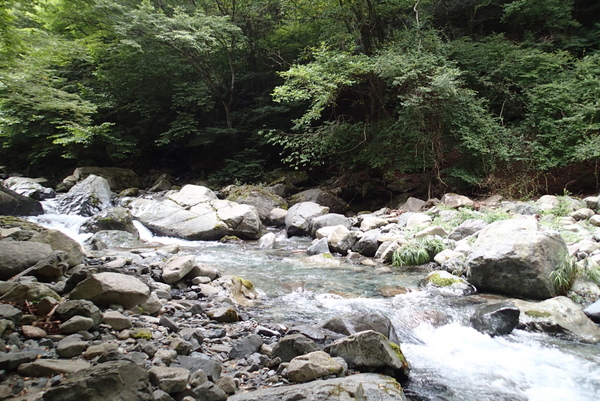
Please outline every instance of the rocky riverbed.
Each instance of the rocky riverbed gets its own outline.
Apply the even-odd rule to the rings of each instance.
[[[551,333],[569,341],[596,345],[600,340],[597,274],[600,260],[598,198],[543,197],[535,202],[503,202],[497,197],[478,202],[450,193],[439,201],[411,199],[396,208],[347,216],[347,205],[330,191],[312,190],[289,197],[280,187],[229,187],[218,194],[201,185],[188,185],[176,190],[136,193],[125,178],[96,175],[74,174],[68,192],[43,205],[53,216],[45,219],[37,199],[54,197],[53,190],[27,179],[6,180],[0,199],[0,297],[1,369],[0,399],[31,400],[251,400],[310,399],[369,400],[436,399],[411,390],[411,360],[403,356],[402,345],[413,341],[411,331],[396,328],[424,320],[439,328],[455,320],[491,337],[507,336],[515,329]],[[264,318],[257,308],[264,296],[258,284],[213,263],[205,263],[200,255],[176,243],[155,243],[139,234],[140,223],[156,234],[191,240],[210,240],[262,250],[277,249],[283,240],[271,228],[285,229],[285,237],[307,236],[315,239],[308,247],[289,247],[318,269],[346,269],[379,283],[373,290],[400,309],[413,294],[428,294],[419,308],[407,308],[402,325],[377,311],[356,311],[325,318],[317,324],[294,323],[293,311],[285,324]],[[60,215],[79,216],[85,220],[76,239],[9,214],[39,215],[30,219],[46,226]],[[430,308],[437,298],[452,299],[457,309],[470,305],[459,317]],[[398,272],[417,273],[419,285],[399,285],[394,278]],[[304,283],[291,283],[291,291],[303,290]],[[494,399],[518,399],[498,392]]]

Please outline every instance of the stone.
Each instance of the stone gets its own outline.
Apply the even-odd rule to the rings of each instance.
[[[7,371],[12,371],[18,368],[20,365],[31,362],[35,360],[39,357],[38,353],[34,351],[19,351],[17,352],[4,352],[0,353],[0,369]]]
[[[39,262],[48,258],[53,251],[51,246],[45,243],[26,241],[0,241],[0,280],[7,280]]]
[[[192,207],[197,205],[201,203],[205,203],[213,201],[218,199],[217,195],[213,191],[206,187],[197,185],[193,185],[189,184],[184,186],[178,191],[168,196],[170,199],[177,204],[182,207]]]
[[[400,349],[400,346],[391,342],[385,335],[371,330],[366,330],[335,341],[324,348],[331,356],[338,356],[343,358],[347,362],[349,367],[362,371],[375,371],[388,373],[399,380],[404,380],[408,377],[409,371],[409,366]]]
[[[37,200],[21,195],[11,190],[0,185],[0,215],[13,216],[35,216],[43,214],[44,212],[42,204]]]
[[[589,208],[581,208],[572,212],[570,215],[572,217],[577,221],[587,220],[593,216],[594,216],[595,212],[595,211]]]
[[[234,308],[228,307],[220,307],[215,309],[207,311],[206,313],[208,317],[218,322],[225,323],[231,323],[236,322],[240,320],[240,316]]]
[[[102,322],[110,326],[114,330],[119,331],[130,328],[132,327],[132,323],[130,318],[117,311],[112,310],[108,310],[103,313],[102,318]]]
[[[293,195],[290,199],[290,204],[294,205],[299,203],[312,202],[328,208],[331,213],[344,213],[349,209],[349,205],[342,199],[331,191],[318,188],[312,188],[314,189],[305,190]]]
[[[85,350],[82,355],[86,360],[90,360],[94,358],[99,357],[107,353],[112,352],[118,352],[118,345],[115,343],[101,343],[103,344],[91,345]]]
[[[324,238],[316,239],[307,250],[307,255],[312,256],[312,255],[329,254],[330,252],[329,246],[328,244],[328,240],[326,237],[322,237]]]
[[[190,373],[188,369],[177,367],[167,367],[155,366],[149,369],[149,377],[152,384],[162,390],[170,394],[178,393],[186,389],[187,384],[190,377]]]
[[[255,207],[258,212],[261,221],[267,223],[271,222],[270,215],[271,211],[275,208],[287,208],[287,201],[280,196],[274,193],[267,188],[250,185],[244,185],[240,186],[229,186],[220,191],[227,196],[227,200],[241,204],[249,205]]]
[[[426,289],[431,292],[436,294],[448,296],[461,296],[470,295],[476,292],[476,289],[466,280],[460,277],[454,275],[444,270],[430,272],[419,284],[420,287]]]
[[[362,218],[360,225],[360,229],[365,232],[379,228],[385,226],[389,224],[389,220],[373,215],[367,215]]]
[[[452,259],[458,259],[465,260],[465,256],[463,253],[453,250],[449,249],[445,249],[435,255],[434,257],[434,261],[439,264],[441,265],[445,262]]]
[[[323,215],[313,218],[311,224],[311,236],[315,237],[318,230],[324,227],[341,225],[348,229],[352,226],[352,221],[344,215],[336,213],[328,213]]]
[[[285,225],[285,221],[287,214],[287,209],[279,208],[275,208],[270,211],[267,221],[268,222],[272,225],[278,227],[284,226]]]
[[[0,304],[0,319],[6,319],[12,321],[15,325],[19,325],[23,314],[21,310],[12,305],[6,304]]]
[[[214,382],[218,380],[221,376],[222,371],[222,367],[221,363],[214,359],[212,359],[207,355],[195,352],[188,356],[180,355],[173,362],[172,367],[181,367],[190,371],[194,375],[199,370],[203,371],[210,380]]]
[[[55,316],[65,322],[75,316],[83,316],[92,319],[94,327],[100,324],[102,320],[102,313],[98,307],[93,302],[86,300],[69,300],[60,304],[55,311]]]
[[[536,206],[542,211],[545,212],[549,211],[553,209],[557,209],[560,205],[560,201],[558,197],[554,195],[543,195],[535,202]]]
[[[81,335],[71,335],[64,338],[57,343],[56,348],[57,355],[62,358],[72,358],[81,355],[89,346],[89,342],[82,340]]]
[[[167,261],[167,262],[163,268],[162,277],[165,282],[169,284],[175,283],[179,281],[193,269],[195,262],[195,258],[192,254],[187,256],[174,257]]]
[[[336,225],[338,226],[327,227],[332,229],[328,234],[327,237],[328,244],[331,251],[344,255],[348,253],[357,241],[357,237],[358,235],[356,231],[352,231],[342,225]],[[324,230],[325,228],[321,229]]]
[[[76,333],[82,331],[86,331],[90,329],[94,326],[94,321],[90,318],[82,316],[75,316],[62,323],[59,327],[59,331],[64,334],[71,334]]]
[[[551,278],[551,272],[558,268],[568,251],[565,242],[558,233],[543,231],[534,218],[498,221],[489,225],[480,232],[477,239],[472,246],[472,251],[467,260],[469,268],[467,276],[469,282],[480,290],[489,291],[511,296],[535,299],[546,299],[557,295],[557,291]]]
[[[110,186],[107,180],[101,177],[92,174],[71,188],[67,194],[59,200],[57,207],[58,211],[63,214],[75,214],[83,216],[90,217],[98,213],[102,210],[113,206],[112,203],[112,194]]]
[[[242,358],[252,354],[260,350],[261,346],[263,345],[263,341],[261,337],[257,334],[251,334],[251,335],[237,339],[233,343],[232,349],[229,353],[229,359],[235,359]]]
[[[497,303],[484,306],[477,309],[470,319],[472,326],[478,331],[491,336],[497,336],[508,335],[516,328],[519,323],[520,309],[513,304],[508,302]]]
[[[405,203],[397,208],[401,211],[410,212],[419,212],[426,204],[426,202],[420,199],[412,197],[410,197],[404,202]]]
[[[53,251],[61,251],[66,252],[68,265],[71,267],[81,264],[83,261],[83,251],[79,243],[65,234],[57,230],[48,229],[37,233],[29,240],[33,242],[49,244]]]
[[[357,241],[352,247],[352,251],[359,253],[364,256],[369,257],[374,257],[380,244],[378,240],[380,234],[380,230],[375,229],[364,232]]]
[[[344,369],[343,365],[338,362],[325,352],[321,351],[316,351],[303,355],[297,356],[291,360],[287,368],[287,373],[288,377],[291,381],[301,383],[310,381],[330,375],[337,375],[343,371]]]
[[[461,207],[471,207],[475,204],[472,200],[465,196],[452,193],[445,193],[440,202],[445,207],[457,209]]]
[[[46,199],[54,198],[56,195],[55,191],[51,188],[42,186],[42,184],[48,181],[44,178],[13,177],[8,177],[4,182],[4,186],[9,189],[23,196],[40,201]]]
[[[414,234],[414,238],[424,238],[430,236],[436,236],[444,238],[448,236],[448,233],[443,227],[435,225],[427,227],[420,231]]]
[[[237,386],[236,382],[234,378],[230,376],[222,376],[215,384],[224,392],[229,395],[235,393],[237,389]]]
[[[408,218],[406,222],[406,230],[421,230],[430,225],[432,221],[431,216],[423,213],[412,213]]]
[[[395,343],[400,343],[399,339],[392,322],[388,317],[379,312],[372,312],[368,313],[362,312],[354,312],[352,313],[346,313],[327,320],[321,327],[330,331],[348,336],[360,332],[368,330],[372,330],[382,334]]]
[[[82,369],[62,380],[59,385],[51,388],[44,393],[42,401],[131,401],[154,401],[152,388],[150,384],[148,372],[143,368],[136,365],[135,363],[123,360],[101,363],[87,369]],[[72,364],[80,363],[78,361],[65,361]]]
[[[141,183],[141,180],[133,170],[119,167],[101,167],[91,166],[89,167],[80,167],[75,169],[72,175],[77,181],[83,180],[92,175],[100,176],[106,179],[111,188],[116,191],[124,190],[130,188],[140,187]]]
[[[81,226],[80,231],[87,233],[94,233],[107,230],[116,230],[128,232],[137,236],[138,234],[137,230],[133,224],[133,217],[131,213],[127,208],[121,207],[111,207],[101,211],[90,218]]]
[[[448,237],[449,239],[457,241],[461,240],[478,232],[484,228],[489,224],[483,220],[475,219],[467,219],[449,233]]]
[[[302,334],[292,334],[282,337],[273,347],[272,358],[280,358],[282,362],[289,362],[295,357],[312,352],[321,350],[315,342]]]
[[[109,248],[135,248],[144,246],[144,242],[140,240],[139,236],[126,231],[118,230],[102,230],[94,233],[86,242],[90,244],[93,250],[103,250]]]
[[[0,297],[0,301],[22,303],[26,301],[35,302],[46,297],[51,297],[60,301],[61,297],[47,286],[41,283],[32,282],[30,283],[22,283],[11,285],[10,289]]]
[[[231,299],[238,305],[245,306],[249,306],[253,305],[254,301],[258,299],[259,296],[252,282],[237,276],[227,275],[215,280],[212,284],[224,291],[227,297]]]
[[[588,318],[590,318],[593,322],[597,323],[600,323],[600,300],[598,300],[585,308],[583,311]]]
[[[220,388],[215,384],[211,382],[206,382],[182,393],[179,395],[185,395],[189,393],[191,397],[191,400],[200,401],[226,401],[228,397],[226,393]]]
[[[20,365],[18,369],[19,374],[24,376],[39,377],[49,377],[61,374],[72,373],[89,368],[91,365],[87,362],[79,360],[69,360],[47,359],[38,359],[38,360]]]
[[[272,249],[275,247],[276,239],[276,234],[271,232],[264,235],[259,239],[258,243],[258,247],[264,249]]]
[[[131,308],[147,300],[150,294],[148,286],[138,279],[130,275],[108,272],[93,274],[83,281],[78,284],[70,294],[70,299],[84,299],[92,301],[97,305],[106,305],[117,304],[122,306],[126,309]]]
[[[582,310],[582,307],[565,296],[559,296],[540,302],[533,302],[516,299],[512,301],[521,311],[518,328],[536,332],[559,333],[570,337],[576,340],[593,344],[600,342],[600,327],[590,320]]]
[[[600,215],[597,214],[591,217],[590,216],[589,223],[592,225],[596,227],[600,227]]]
[[[400,384],[391,377],[372,373],[363,373],[341,378],[315,381],[287,386],[265,388],[247,392],[240,392],[229,397],[227,401],[280,401],[284,400],[289,401],[295,400],[326,401],[406,401],[406,397]]]
[[[329,212],[329,208],[318,204],[314,202],[301,202],[295,204],[289,209],[285,219],[285,224],[288,236],[290,237],[295,236],[306,236],[310,235],[311,223],[315,217],[324,215]]]
[[[47,332],[41,328],[29,325],[23,325],[21,328],[22,333],[25,338],[32,339],[39,339],[44,338],[47,336]]]

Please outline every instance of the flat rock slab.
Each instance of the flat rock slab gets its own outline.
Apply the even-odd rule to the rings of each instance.
[[[270,401],[293,400],[328,401],[407,401],[401,385],[389,376],[368,373],[354,375],[348,377],[325,380],[320,380],[296,385],[273,388],[261,389],[246,393],[239,393],[229,397],[227,401]]]
[[[60,360],[56,359],[39,359],[34,362],[23,364],[18,368],[19,373],[24,376],[39,377],[50,377],[59,374],[73,373],[91,367],[90,363],[83,361]]]
[[[77,285],[70,295],[70,299],[86,299],[93,302],[98,305],[103,305],[118,304],[127,309],[131,308],[145,301],[150,296],[150,288],[140,280],[132,276],[123,274],[107,272],[92,275]]]

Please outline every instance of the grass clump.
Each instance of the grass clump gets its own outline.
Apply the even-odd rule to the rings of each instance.
[[[434,237],[427,237],[417,241],[412,241],[404,244],[396,250],[394,252],[392,258],[392,265],[395,267],[412,266],[421,265],[430,262],[436,254],[440,252],[446,248],[441,239]]]
[[[560,259],[558,267],[550,273],[550,277],[552,280],[555,288],[559,295],[564,295],[570,290],[579,272],[575,259],[565,253]]]

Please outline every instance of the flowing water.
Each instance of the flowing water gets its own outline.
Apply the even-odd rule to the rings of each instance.
[[[310,261],[304,251],[311,242],[306,238],[287,238],[280,233],[275,249],[261,249],[252,244],[222,244],[217,242],[185,241],[172,238],[157,238],[137,222],[143,240],[157,243],[177,243],[183,251],[195,254],[198,261],[218,267],[226,274],[233,274],[251,280],[260,292],[260,300],[252,312],[259,322],[279,323],[289,326],[300,324],[318,324],[341,313],[360,311],[379,311],[390,318],[403,342],[401,347],[411,366],[411,377],[406,386],[407,397],[414,400],[487,401],[600,401],[600,345],[592,345],[563,340],[543,334],[530,333],[518,330],[507,336],[492,338],[467,326],[468,318],[478,304],[494,298],[490,296],[444,297],[416,290],[425,273],[417,271],[386,274],[373,274],[373,268],[356,265],[337,259],[325,264]],[[85,219],[77,216],[44,215],[31,219],[44,226],[60,229],[80,241],[87,239],[76,231]],[[397,286],[415,290],[391,298],[383,298],[377,289],[384,286]]]

